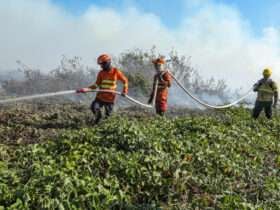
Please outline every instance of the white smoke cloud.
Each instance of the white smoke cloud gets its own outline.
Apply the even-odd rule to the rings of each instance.
[[[135,8],[128,8],[120,12],[112,9],[98,7],[93,5],[85,12],[78,16],[71,15],[61,8],[47,0],[11,0],[0,2],[0,24],[1,28],[0,45],[0,69],[9,69],[17,67],[15,61],[19,59],[31,65],[45,70],[56,67],[63,53],[69,56],[81,56],[89,64],[93,63],[96,56],[101,53],[106,52],[116,55],[124,50],[134,48],[150,49],[154,45],[164,54],[174,48],[186,56],[192,56],[192,63],[203,76],[209,77],[213,76],[219,79],[225,79],[231,87],[241,87],[247,88],[255,82],[261,75],[262,68],[269,66],[273,68],[275,78],[280,82],[280,46],[280,38],[278,29],[271,27],[264,28],[261,35],[255,36],[249,22],[241,16],[235,8],[221,4],[216,4],[209,0],[191,0],[186,5],[186,11],[192,10],[184,19],[181,25],[175,29],[166,28],[158,16],[141,13]]]

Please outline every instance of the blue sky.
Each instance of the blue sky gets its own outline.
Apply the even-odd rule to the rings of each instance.
[[[78,15],[84,12],[91,5],[116,9],[121,11],[129,6],[135,7],[139,10],[146,13],[152,13],[160,17],[162,21],[167,27],[171,28],[175,28],[180,25],[182,19],[188,15],[190,11],[186,9],[186,5],[190,2],[194,2],[197,0],[173,0],[172,3],[166,3],[169,1],[163,0],[50,0],[64,8],[69,12],[75,15]],[[217,4],[222,4],[227,5],[236,9],[241,14],[242,18],[249,22],[256,33],[259,33],[264,27],[271,26],[279,28],[280,24],[280,15],[278,15],[280,10],[280,0],[200,0],[200,2],[206,1],[205,2],[209,1],[213,2]],[[198,7],[193,10],[200,8]]]
[[[157,51],[166,56],[174,48],[180,55],[191,56],[191,61],[194,67],[204,76],[208,78],[214,75],[218,78],[227,79],[231,85],[237,87],[253,83],[250,79],[254,80],[260,76],[260,70],[268,66],[274,69],[280,83],[280,0],[160,0],[10,0],[6,1],[2,0],[0,6],[0,23],[5,29],[0,37],[0,70],[7,68],[13,69],[17,67],[15,61],[19,59],[32,66],[43,69],[52,69],[56,67],[62,55],[82,57],[84,62],[91,65],[97,56],[104,52],[116,55],[130,49],[138,49],[149,50],[153,46],[157,46]],[[136,10],[127,11],[128,8],[136,8]],[[251,76],[239,78],[244,74]],[[111,8],[113,11],[108,12],[107,8]]]

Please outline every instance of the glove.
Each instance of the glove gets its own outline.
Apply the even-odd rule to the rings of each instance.
[[[277,108],[277,103],[274,103],[273,106],[273,108]]]
[[[83,88],[75,91],[77,92],[75,93],[84,93],[89,92],[90,89],[88,88]]]
[[[129,92],[125,89],[123,89],[121,95],[121,96],[126,97],[126,96],[128,93]]]

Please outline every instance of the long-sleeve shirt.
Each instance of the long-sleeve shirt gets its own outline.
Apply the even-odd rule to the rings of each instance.
[[[108,71],[102,70],[98,73],[96,83],[90,86],[89,87],[89,88],[94,89],[98,88],[101,90],[108,90],[115,91],[117,88],[117,81],[121,81],[123,84],[123,93],[127,94],[128,92],[128,80],[122,72],[116,68],[112,68],[112,69]],[[115,102],[116,93],[112,93],[98,92],[96,98],[104,102],[113,103]]]
[[[151,94],[151,98],[154,95],[155,91],[156,84],[156,80],[158,80],[158,87],[156,97],[156,102],[167,101],[168,95],[168,89],[171,85],[172,79],[168,71],[162,71],[164,72],[157,73],[154,77],[154,79],[153,90]]]
[[[273,99],[274,97],[274,100],[278,100],[278,88],[276,82],[270,79],[260,79],[254,86],[254,91],[256,91],[258,93],[257,98],[258,101],[265,101],[263,102],[273,101]]]

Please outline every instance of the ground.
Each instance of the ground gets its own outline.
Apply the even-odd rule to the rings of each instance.
[[[114,115],[97,126],[92,124],[92,117],[87,105],[67,104],[40,104],[36,103],[1,107],[0,120],[0,209],[228,209],[280,209],[280,119],[277,115],[271,122],[262,117],[258,120],[252,120],[250,110],[243,108],[236,108],[215,112],[181,109],[172,109],[166,118],[157,117],[151,112],[136,108],[118,109]]]

